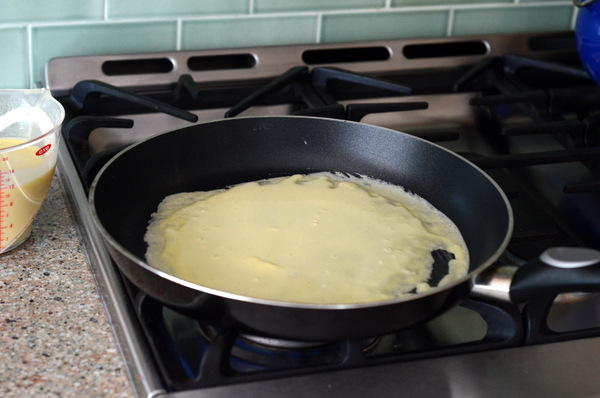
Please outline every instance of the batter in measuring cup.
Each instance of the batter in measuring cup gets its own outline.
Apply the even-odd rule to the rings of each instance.
[[[35,144],[0,154],[0,245],[0,253],[27,237],[33,219],[39,210],[51,183],[54,172],[55,166],[49,166],[47,160],[44,155],[38,153],[39,149]],[[10,138],[0,138],[0,149],[16,146],[28,142],[22,139]]]

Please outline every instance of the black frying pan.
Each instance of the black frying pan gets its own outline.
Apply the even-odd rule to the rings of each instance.
[[[130,280],[142,290],[167,305],[191,316],[245,332],[291,339],[324,341],[382,335],[429,319],[455,305],[470,292],[474,277],[492,264],[504,250],[512,232],[513,221],[510,205],[498,186],[482,171],[455,154],[429,142],[391,130],[358,123],[327,119],[285,116],[229,119],[197,125],[158,135],[128,148],[115,157],[100,172],[89,191],[93,216],[117,265]],[[267,178],[320,171],[329,171],[364,175],[402,186],[425,199],[449,217],[461,231],[470,253],[469,274],[452,284],[406,298],[356,305],[313,305],[261,300],[210,289],[181,280],[151,267],[144,262],[146,247],[143,237],[151,215],[165,196],[178,192],[216,189],[239,183]]]

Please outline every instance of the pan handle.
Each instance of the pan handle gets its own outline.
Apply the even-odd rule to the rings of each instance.
[[[596,328],[568,331],[556,331],[551,329],[548,324],[548,316],[557,295],[561,293],[588,292],[600,291],[600,252],[592,249],[559,247],[546,250],[538,259],[518,269],[513,277],[510,289],[510,296],[512,301],[518,303],[528,302],[523,307],[523,316],[525,329],[524,344],[527,345],[547,343],[596,336],[600,333],[600,328]]]
[[[589,292],[600,291],[600,251],[592,249],[568,247],[557,247],[548,249],[537,259],[518,269],[512,279],[510,290],[510,299],[516,303],[522,303],[541,296],[556,295],[561,293],[576,292]]]
[[[557,247],[546,250],[539,258],[521,266],[505,266],[491,267],[490,272],[484,272],[478,276],[473,287],[472,294],[483,299],[490,298],[503,302],[509,300],[514,303],[519,304],[525,303],[522,308],[522,312],[525,330],[523,344],[527,345],[544,343],[596,336],[600,333],[600,328],[595,328],[562,332],[552,330],[548,325],[548,317],[556,296],[562,293],[600,292],[600,251],[592,249],[565,247]]]

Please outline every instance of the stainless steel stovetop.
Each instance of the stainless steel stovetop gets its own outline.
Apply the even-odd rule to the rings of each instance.
[[[54,95],[69,101],[74,86],[80,81],[99,80],[121,88],[150,95],[170,90],[181,74],[191,76],[196,85],[209,93],[218,88],[245,87],[270,81],[289,69],[297,66],[342,68],[353,72],[388,77],[400,71],[416,79],[418,89],[411,95],[393,95],[382,98],[356,98],[353,94],[338,102],[344,105],[373,103],[426,102],[428,108],[403,113],[401,118],[390,112],[366,115],[361,121],[393,128],[433,139],[442,132],[458,132],[458,139],[442,139],[439,143],[455,151],[479,156],[498,155],[498,150],[487,141],[477,138],[477,116],[469,102],[477,94],[469,90],[447,91],[419,81],[419,76],[430,76],[450,70],[459,77],[473,65],[485,59],[512,53],[561,64],[566,60],[563,45],[571,40],[570,33],[542,34],[390,41],[352,44],[295,46],[128,55],[81,57],[54,59],[47,65],[44,85],[51,89]],[[350,397],[367,396],[503,397],[507,396],[582,397],[600,396],[600,336],[522,347],[503,348],[423,359],[379,361],[377,365],[273,377],[170,392],[129,299],[129,292],[93,224],[87,201],[87,189],[80,176],[81,172],[68,147],[62,144],[59,157],[59,174],[88,256],[89,262],[136,394],[148,397],[230,397],[313,396]],[[117,116],[133,120],[135,126],[124,135],[122,129],[98,127],[89,134],[89,150],[92,155],[123,146],[156,133],[186,126],[193,122],[157,113],[119,111]],[[557,304],[552,321],[557,329],[568,328],[572,321],[584,327],[600,325],[600,299],[588,295],[573,309],[567,304]],[[245,111],[241,115],[286,114],[297,110],[293,103],[271,105],[260,104]],[[206,108],[189,110],[201,121],[220,119],[230,107],[224,100]],[[466,323],[458,327],[448,326],[449,335],[486,332],[486,325]],[[454,310],[447,316],[449,324],[460,318],[460,310]],[[340,61],[339,55],[352,58]],[[438,322],[445,326],[445,318]]]

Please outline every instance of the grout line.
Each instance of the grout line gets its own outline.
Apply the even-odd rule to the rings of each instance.
[[[572,17],[571,24],[571,29],[573,29],[574,30],[576,26],[576,23],[579,11],[578,7],[575,7]]]
[[[317,17],[316,31],[315,38],[315,42],[317,43],[321,43],[322,31],[323,18],[323,14],[321,13],[319,13]]]
[[[454,17],[455,13],[454,12],[454,8],[450,8],[448,18],[447,28],[446,32],[446,36],[448,37],[452,36],[454,21]]]
[[[180,51],[182,47],[182,19],[178,19],[176,23],[176,41],[175,45],[176,51]]]
[[[26,28],[27,42],[27,63],[28,83],[30,89],[35,87],[33,67],[33,48],[32,29],[32,25],[28,24]]]
[[[109,0],[103,0],[103,20],[106,21],[108,20],[109,12]]]
[[[304,16],[313,16],[323,13],[319,11],[300,11],[298,12],[291,12],[263,13],[241,14],[234,14],[214,15],[204,16],[206,15],[193,16],[182,18],[183,19],[191,21],[211,21],[226,20],[241,19],[268,18],[279,18],[283,17]]]

